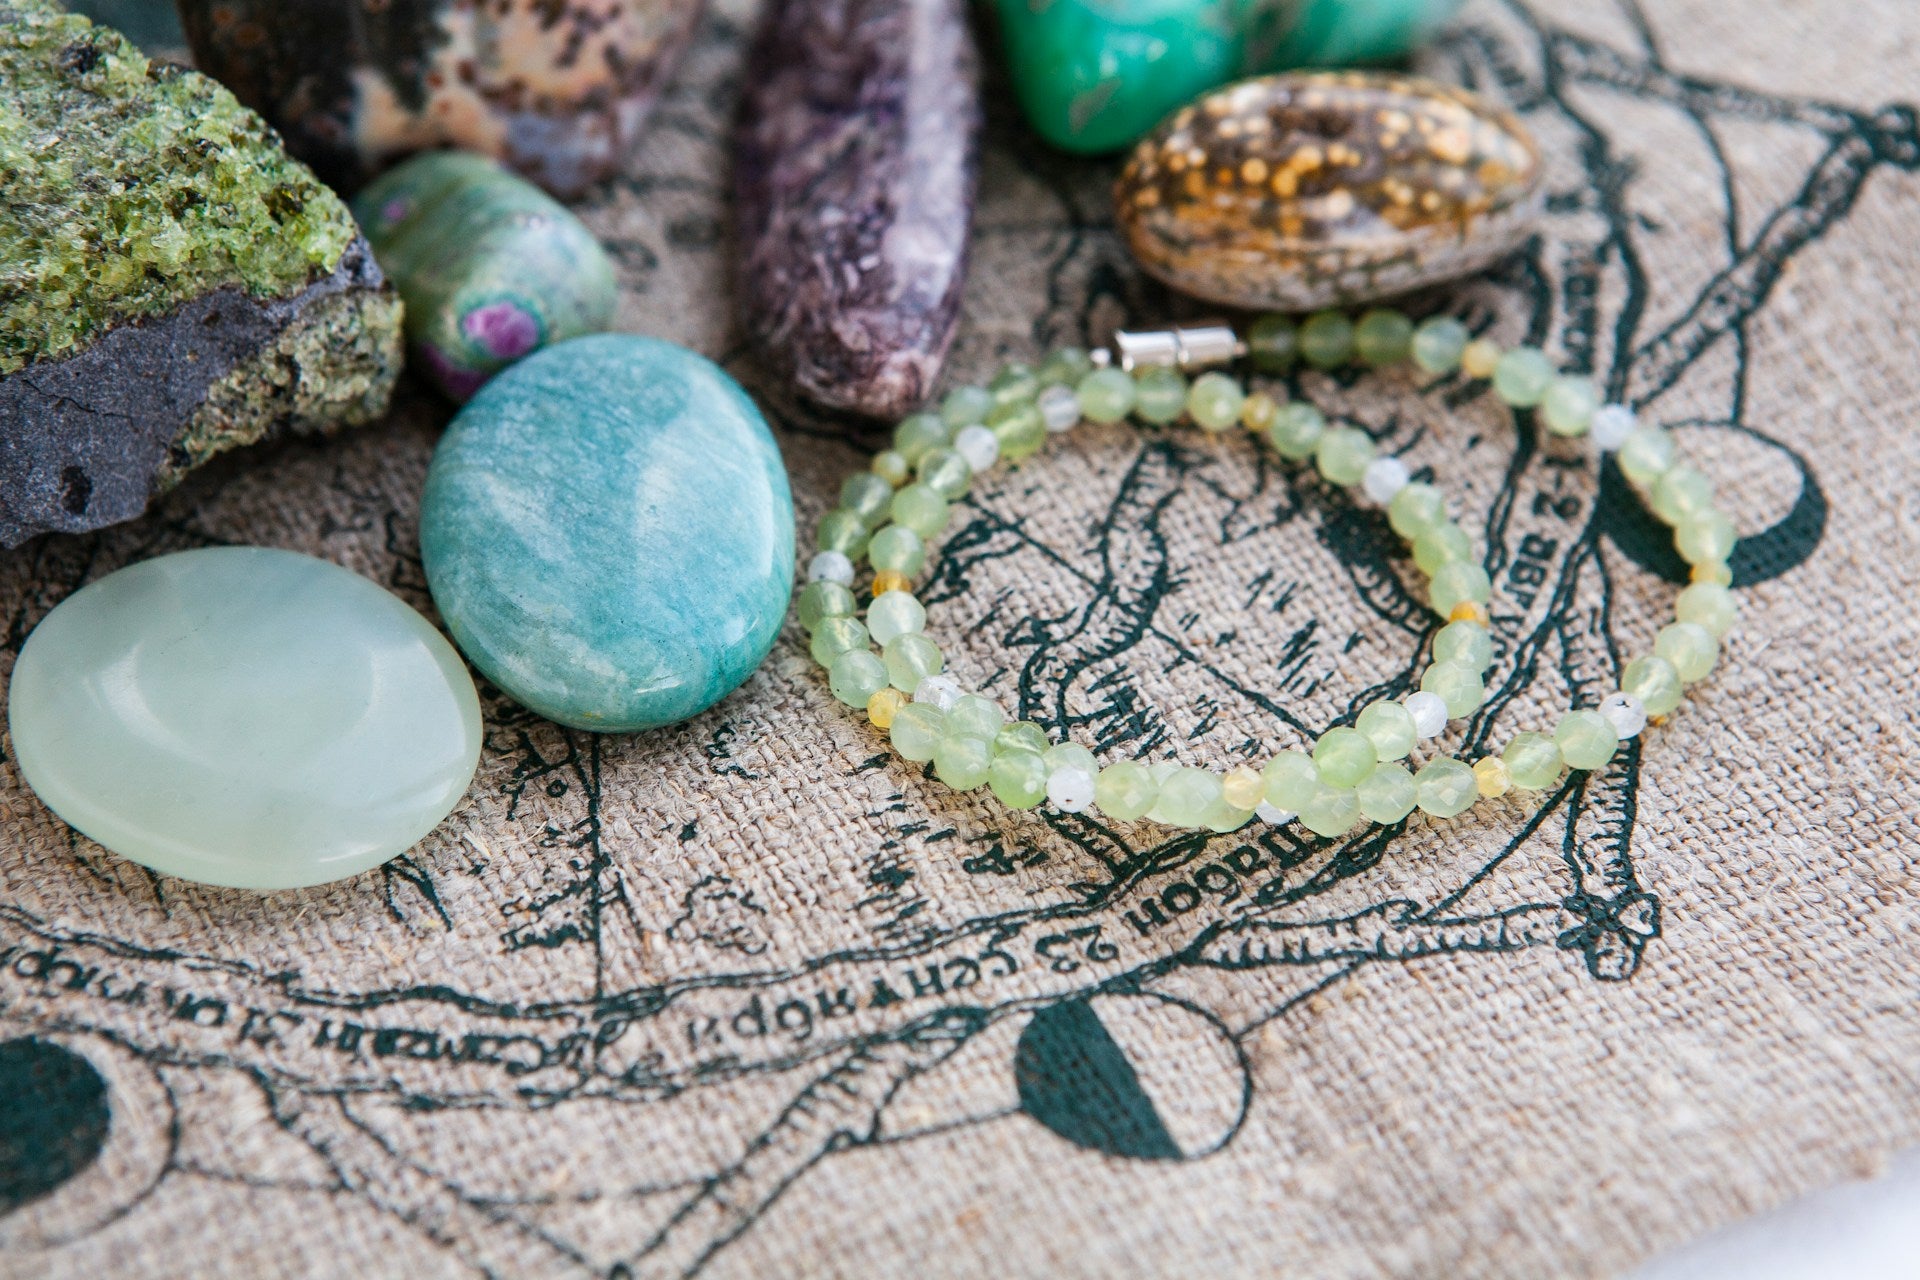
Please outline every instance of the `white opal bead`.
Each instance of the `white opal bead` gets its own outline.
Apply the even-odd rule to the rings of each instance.
[[[1645,729],[1649,716],[1641,699],[1623,691],[1616,691],[1605,698],[1597,707],[1598,713],[1614,727],[1622,741],[1632,739]]]
[[[956,680],[944,674],[934,674],[922,678],[913,691],[913,701],[930,704],[942,711],[949,710],[963,695],[963,691]]]
[[[1404,706],[1413,719],[1416,732],[1421,738],[1432,738],[1444,732],[1449,719],[1445,701],[1437,694],[1423,690],[1411,694],[1404,699]]]
[[[1633,410],[1623,404],[1609,403],[1595,410],[1590,419],[1589,433],[1595,448],[1602,452],[1616,452],[1637,427],[1637,420]]]
[[[991,469],[999,458],[999,440],[991,430],[979,424],[973,424],[964,428],[955,435],[952,446],[971,467],[975,475],[980,475]]]
[[[1066,766],[1054,770],[1049,776],[1047,784],[1047,798],[1053,806],[1063,812],[1074,813],[1082,812],[1092,805],[1095,797],[1095,777],[1086,770],[1077,766]]]
[[[808,582],[827,581],[850,586],[854,577],[854,566],[849,557],[839,551],[828,550],[818,553],[808,564]]]
[[[1071,388],[1056,384],[1042,389],[1035,402],[1049,433],[1061,433],[1073,428],[1081,419],[1081,409],[1077,395]]]
[[[1261,802],[1255,809],[1256,816],[1270,825],[1280,826],[1292,821],[1297,817],[1296,813],[1278,808],[1266,802]]]
[[[1362,478],[1362,488],[1367,497],[1377,504],[1384,506],[1411,481],[1410,470],[1402,460],[1396,457],[1377,457],[1367,466]]]

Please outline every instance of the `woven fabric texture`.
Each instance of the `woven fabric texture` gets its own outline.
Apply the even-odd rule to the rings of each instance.
[[[829,694],[792,629],[743,689],[691,723],[640,737],[559,730],[484,689],[488,743],[470,796],[431,839],[385,868],[324,889],[262,897],[159,879],[70,833],[0,766],[0,1096],[45,1099],[0,1137],[0,1276],[1542,1277],[1603,1275],[1815,1186],[1871,1173],[1920,1135],[1917,890],[1920,393],[1920,9],[1739,0],[1473,1],[1423,63],[1514,108],[1543,144],[1553,197],[1538,241],[1491,277],[1433,297],[1503,342],[1537,341],[1677,431],[1739,513],[1741,625],[1709,683],[1605,772],[1472,811],[1330,842],[1258,825],[1217,837],[1002,807],[929,781]],[[1379,517],[1284,468],[1246,438],[1085,427],[978,487],[958,511],[922,595],[959,676],[1113,759],[1257,762],[1416,678],[1428,629],[1417,580]],[[1468,750],[1605,695],[1669,613],[1682,568],[1623,485],[1468,387],[1390,371],[1291,384],[1433,471],[1489,554],[1501,651]],[[144,556],[220,542],[288,546],[338,561],[430,611],[417,548],[418,491],[446,407],[415,391],[383,426],[241,458],[193,481],[136,524],[0,556],[5,672],[33,623],[80,585]],[[765,404],[792,470],[803,536],[871,446],[762,375],[728,314],[727,134],[750,10],[734,2],[710,17],[626,176],[580,206],[622,272],[620,327],[674,338],[722,360]],[[1112,163],[1063,159],[1031,139],[995,88],[956,381],[1113,330],[1204,314],[1137,274],[1111,228]]]

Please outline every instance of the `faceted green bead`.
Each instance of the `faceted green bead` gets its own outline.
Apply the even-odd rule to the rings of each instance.
[[[1292,749],[1279,753],[1263,770],[1268,803],[1281,810],[1297,813],[1301,812],[1320,787],[1319,769],[1312,758],[1302,751]]]
[[[1564,765],[1559,748],[1552,738],[1536,732],[1520,732],[1511,739],[1502,753],[1502,761],[1506,763],[1513,786],[1530,790],[1544,790],[1555,784],[1563,773]]]
[[[930,449],[950,444],[952,430],[938,413],[922,412],[907,417],[896,428],[893,434],[893,448],[911,464],[917,463],[920,457]]]
[[[1361,814],[1373,822],[1384,824],[1396,823],[1408,816],[1417,805],[1418,795],[1413,775],[1405,767],[1392,763],[1380,763],[1356,786],[1355,795]]]
[[[961,454],[952,448],[942,447],[929,450],[919,460],[915,468],[919,483],[949,502],[957,501],[967,493],[973,478],[972,468]]]
[[[1696,582],[1682,591],[1676,601],[1675,614],[1679,620],[1701,625],[1717,638],[1724,637],[1736,624],[1738,612],[1737,602],[1728,587],[1712,582]]]
[[[1683,684],[1692,684],[1704,679],[1712,670],[1719,657],[1719,644],[1712,632],[1698,624],[1683,621],[1670,624],[1658,633],[1654,647],[1655,654],[1671,662]]]
[[[1449,563],[1469,561],[1473,550],[1469,537],[1460,526],[1450,520],[1436,525],[1415,538],[1413,546],[1414,561],[1419,569],[1431,577]]]
[[[925,564],[925,548],[923,540],[912,529],[896,524],[881,529],[872,536],[867,551],[868,560],[876,570],[895,570],[913,579],[921,572]]]
[[[1424,482],[1415,481],[1403,486],[1388,503],[1389,522],[1395,533],[1409,542],[1445,523],[1447,516],[1445,497],[1437,487]]]
[[[1456,663],[1483,672],[1492,664],[1493,648],[1490,635],[1487,629],[1471,621],[1454,621],[1439,629],[1433,639],[1433,660],[1437,663]]]
[[[1025,750],[1040,754],[1047,752],[1051,745],[1044,729],[1036,723],[1029,721],[1015,721],[1006,724],[998,730],[994,737],[994,748],[997,753],[1015,750]]]
[[[1121,761],[1102,768],[1096,778],[1095,801],[1101,813],[1117,821],[1133,821],[1145,815],[1157,800],[1158,787],[1149,768],[1134,761]]]
[[[1309,363],[1320,369],[1333,369],[1348,362],[1353,354],[1354,328],[1352,323],[1342,312],[1322,311],[1311,316],[1301,325],[1298,337],[1300,354]]]
[[[1324,838],[1334,838],[1345,834],[1360,820],[1361,812],[1355,790],[1348,788],[1338,788],[1322,784],[1298,811],[1300,821],[1307,829]]]
[[[1362,363],[1374,367],[1388,366],[1407,359],[1411,351],[1414,333],[1413,322],[1404,314],[1396,309],[1371,309],[1361,316],[1355,327],[1353,340],[1355,353]]]
[[[1377,759],[1384,761],[1398,760],[1406,756],[1419,740],[1414,720],[1403,704],[1394,700],[1382,699],[1369,704],[1358,716],[1354,727],[1372,743]]]
[[[802,626],[811,634],[824,618],[837,616],[852,616],[856,610],[856,601],[851,589],[837,582],[823,580],[810,583],[800,593],[798,604],[798,616]]]
[[[1325,417],[1317,407],[1304,401],[1292,401],[1279,406],[1268,434],[1270,442],[1282,457],[1295,461],[1302,461],[1314,454],[1326,430]]]
[[[1000,457],[1009,462],[1017,462],[1036,453],[1045,442],[1047,435],[1044,418],[1039,409],[1030,400],[998,405],[989,415],[984,424],[998,439]]]
[[[948,392],[942,402],[940,413],[943,420],[955,434],[961,427],[982,422],[994,405],[993,395],[984,388],[975,386],[960,386]]]
[[[1649,716],[1664,716],[1676,709],[1683,696],[1684,688],[1677,671],[1669,660],[1656,654],[1637,657],[1629,662],[1622,673],[1622,689],[1640,700]]]
[[[1621,470],[1628,479],[1644,487],[1653,485],[1661,474],[1673,465],[1677,451],[1671,434],[1658,426],[1644,425],[1637,428],[1628,436],[1616,455]]]
[[[1463,762],[1452,757],[1440,756],[1430,761],[1419,770],[1415,777],[1417,804],[1422,811],[1439,818],[1453,818],[1467,811],[1478,797],[1477,781],[1472,769]]]
[[[947,711],[949,732],[976,736],[991,742],[1005,722],[1004,711],[991,699],[975,693],[961,696]]]
[[[837,507],[823,515],[817,530],[816,545],[820,551],[837,551],[857,561],[868,547],[869,532],[865,523],[855,511]]]
[[[1516,408],[1529,408],[1540,404],[1555,374],[1552,364],[1537,348],[1522,345],[1503,353],[1495,367],[1493,387],[1502,400]]]
[[[943,670],[944,656],[938,644],[922,632],[911,632],[898,635],[884,647],[884,659],[892,686],[911,695],[925,677],[937,674]]]
[[[1491,588],[1489,575],[1482,566],[1470,560],[1452,560],[1440,566],[1433,574],[1430,583],[1430,598],[1434,611],[1445,617],[1459,604],[1467,602],[1485,604],[1490,600]]]
[[[1084,378],[1094,371],[1095,366],[1090,355],[1085,349],[1077,347],[1063,347],[1049,354],[1037,371],[1041,386],[1062,385],[1070,388],[1077,387]]]
[[[1652,486],[1649,497],[1654,511],[1663,521],[1675,526],[1708,514],[1714,508],[1714,489],[1711,481],[1704,473],[1690,466],[1674,465],[1662,473]]]
[[[1619,744],[1618,732],[1612,724],[1597,712],[1590,710],[1576,710],[1565,713],[1555,730],[1554,739],[1568,768],[1590,770],[1604,767],[1612,758]]]
[[[869,634],[864,622],[854,617],[839,616],[824,618],[814,631],[810,645],[810,652],[816,664],[828,668],[841,653],[855,649],[867,649],[869,642]]]
[[[1245,825],[1253,816],[1254,810],[1237,808],[1222,796],[1203,817],[1200,826],[1204,829],[1212,832],[1223,833],[1234,831]]]
[[[887,670],[880,658],[866,648],[848,649],[836,657],[829,668],[829,686],[833,696],[848,706],[864,709],[872,696],[888,684]]]
[[[1271,374],[1284,374],[1292,368],[1299,354],[1298,328],[1290,317],[1279,313],[1260,316],[1250,327],[1246,339],[1251,362],[1258,371]]]
[[[1577,375],[1558,375],[1550,382],[1540,404],[1541,419],[1552,433],[1566,437],[1577,437],[1588,431],[1594,411],[1599,407],[1599,395],[1591,378]]]
[[[1040,752],[1029,749],[1005,751],[996,749],[989,766],[988,783],[994,795],[1009,807],[1022,810],[1036,807],[1046,796],[1048,772]]]
[[[1081,404],[1083,416],[1090,422],[1108,424],[1122,421],[1133,409],[1135,402],[1135,383],[1130,375],[1117,368],[1096,369],[1082,379],[1077,386],[1077,394]]]
[[[867,626],[874,642],[884,647],[900,636],[924,631],[927,614],[924,606],[910,593],[902,591],[889,591],[875,598],[867,610]]]
[[[1161,366],[1148,366],[1135,373],[1135,415],[1145,422],[1156,424],[1167,424],[1177,420],[1186,407],[1187,381],[1183,374],[1172,368]]]
[[[1210,371],[1194,380],[1188,392],[1187,411],[1197,425],[1209,432],[1222,432],[1236,425],[1246,395],[1240,385],[1227,375]]]
[[[1324,432],[1316,447],[1315,463],[1322,476],[1330,483],[1343,486],[1359,484],[1374,456],[1375,448],[1372,438],[1358,428],[1346,427]]]
[[[1069,768],[1081,770],[1093,778],[1099,774],[1099,767],[1093,753],[1082,745],[1070,741],[1048,746],[1044,752],[1044,757],[1050,773]]]
[[[1448,663],[1434,663],[1422,674],[1421,689],[1439,696],[1445,704],[1449,719],[1461,719],[1471,715],[1480,708],[1485,696],[1485,686],[1481,672],[1468,665]]]
[[[893,521],[912,530],[923,539],[932,539],[945,528],[949,515],[949,504],[945,498],[922,482],[905,486],[892,495],[890,515]]]
[[[1737,539],[1731,520],[1719,510],[1710,510],[1702,516],[1688,520],[1676,527],[1674,537],[1675,548],[1688,564],[1695,564],[1724,562],[1731,554]]]
[[[1340,727],[1328,730],[1315,744],[1312,757],[1322,784],[1339,788],[1352,788],[1371,773],[1378,758],[1371,739],[1356,729]]]
[[[968,791],[987,783],[992,763],[991,742],[986,738],[955,732],[949,715],[949,722],[936,747],[933,758],[936,776],[956,791]]]
[[[1172,826],[1201,829],[1209,812],[1221,800],[1222,786],[1220,778],[1209,770],[1181,766],[1168,775],[1160,785],[1158,799],[1149,815],[1156,821]]]
[[[1002,368],[988,384],[988,389],[996,408],[1029,403],[1035,399],[1042,385],[1036,371],[1030,366],[1021,362],[1013,362]]]
[[[857,472],[848,476],[841,489],[840,506],[857,514],[868,529],[876,527],[882,522],[894,495],[894,485],[871,472]]]
[[[1415,332],[1412,347],[1412,357],[1417,366],[1426,373],[1440,375],[1452,373],[1459,368],[1461,356],[1471,336],[1465,325],[1451,316],[1434,316],[1422,322]]]
[[[911,472],[911,466],[904,457],[892,449],[888,449],[876,454],[871,465],[871,472],[886,482],[892,487],[896,487],[906,482]]]
[[[933,759],[937,746],[944,734],[945,714],[929,703],[910,703],[896,711],[889,732],[891,742],[896,751],[906,760],[917,763],[925,763]]]

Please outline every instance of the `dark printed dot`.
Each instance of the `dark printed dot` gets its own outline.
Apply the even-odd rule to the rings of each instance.
[[[0,1215],[53,1191],[94,1163],[106,1142],[110,1118],[107,1084],[85,1058],[53,1043],[25,1037],[0,1043]]]

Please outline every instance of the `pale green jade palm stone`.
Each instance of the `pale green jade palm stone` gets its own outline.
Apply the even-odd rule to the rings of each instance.
[[[451,645],[416,610],[372,582],[329,562],[273,548],[219,547],[176,553],[123,568],[80,590],[51,611],[27,639],[12,674],[8,714],[16,762],[27,783],[59,818],[106,848],[156,871],[208,884],[259,890],[297,889],[355,875],[402,853],[432,831],[463,797],[478,764],[482,726],[474,683]]]

